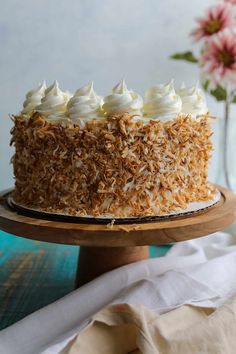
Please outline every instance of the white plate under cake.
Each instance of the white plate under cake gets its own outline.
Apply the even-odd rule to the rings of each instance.
[[[177,211],[159,215],[152,215],[141,217],[115,217],[115,219],[113,215],[102,215],[94,216],[90,215],[76,216],[70,214],[55,212],[50,212],[34,207],[34,208],[25,206],[15,202],[13,197],[10,193],[7,200],[10,207],[19,212],[28,216],[35,216],[41,218],[45,218],[49,220],[61,220],[71,222],[82,222],[107,223],[133,223],[143,223],[152,221],[165,220],[170,218],[192,216],[203,212],[215,205],[220,201],[221,197],[221,193],[218,191],[212,199],[208,201],[200,202],[195,202],[189,203],[188,207],[184,209],[180,209]]]

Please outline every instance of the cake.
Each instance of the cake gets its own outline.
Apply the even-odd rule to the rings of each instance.
[[[12,143],[15,148],[13,162],[15,181],[14,200],[19,204],[44,211],[79,216],[141,217],[167,214],[185,209],[191,202],[208,201],[214,197],[216,190],[208,181],[208,164],[212,150],[212,132],[211,121],[203,91],[198,87],[185,87],[175,90],[173,81],[165,85],[159,84],[147,90],[143,98],[133,90],[129,90],[123,81],[113,88],[112,93],[104,97],[97,95],[91,84],[78,89],[74,95],[60,90],[57,81],[47,88],[44,82],[36,89],[28,92],[21,113],[13,116]]]

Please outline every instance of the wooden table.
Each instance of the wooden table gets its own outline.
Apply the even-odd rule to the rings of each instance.
[[[53,244],[25,239],[4,233],[0,231],[0,330],[12,324],[31,313],[53,302],[74,290],[75,277],[79,251],[77,247],[65,245]],[[158,247],[150,247],[150,255],[153,257],[164,255],[170,247],[169,245]]]

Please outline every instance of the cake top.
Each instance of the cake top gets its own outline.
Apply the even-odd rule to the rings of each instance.
[[[166,84],[159,84],[147,89],[144,95],[144,100],[139,94],[128,88],[124,80],[123,80],[112,89],[112,93],[104,97],[97,94],[94,90],[92,82],[78,89],[73,95],[68,92],[64,92],[60,89],[57,80],[51,86],[47,87],[45,81],[35,89],[30,90],[26,95],[21,114],[26,119],[31,116],[33,112],[38,112],[43,115],[45,119],[51,123],[70,122],[84,126],[86,121],[94,119],[103,119],[107,116],[118,113],[128,113],[137,119],[150,120],[160,120],[165,121],[172,120],[180,114],[190,115],[193,117],[206,114],[208,111],[204,93],[197,85],[190,87],[186,87],[184,83],[179,89],[175,90],[174,84],[173,80]]]

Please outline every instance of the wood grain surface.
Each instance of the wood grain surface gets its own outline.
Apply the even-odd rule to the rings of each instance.
[[[18,237],[0,231],[0,330],[1,330],[16,322],[35,311],[53,302],[74,290],[79,250],[79,247],[70,246],[59,244],[48,243],[31,240]],[[166,245],[159,247],[149,247],[150,257],[156,257],[163,256],[171,247]]]
[[[91,224],[74,223],[55,221],[50,221],[33,217],[21,215],[15,211],[9,208],[6,201],[7,193],[2,193],[0,201],[0,229],[18,236],[49,242],[86,246],[107,247],[126,247],[163,244],[187,240],[203,236],[224,229],[234,221],[236,217],[236,196],[231,192],[225,188],[217,186],[221,193],[221,199],[217,204],[203,211],[186,216],[170,218],[161,221],[149,222],[140,224],[118,225]]]
[[[59,299],[74,290],[74,285],[79,251],[79,247],[46,243],[17,237],[0,231],[0,326],[0,330],[5,328],[33,312]],[[0,353],[2,354],[0,345]]]
[[[80,247],[80,253],[78,262],[78,266],[76,278],[75,287],[77,288],[88,282],[93,279],[107,272],[125,265],[139,261],[144,260],[149,258],[149,250],[148,246],[137,246],[135,247]]]

